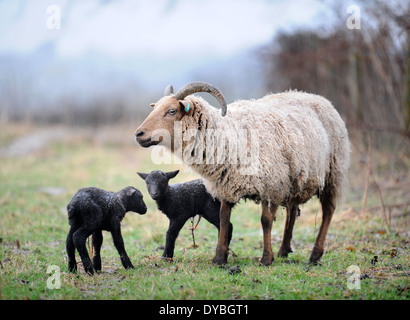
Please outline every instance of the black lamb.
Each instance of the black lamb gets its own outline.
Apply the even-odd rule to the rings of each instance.
[[[149,194],[156,202],[158,209],[164,213],[169,218],[170,222],[168,230],[166,234],[166,243],[162,258],[173,258],[176,239],[180,231],[188,219],[197,215],[202,216],[217,228],[219,233],[220,220],[219,213],[221,204],[219,200],[213,197],[207,192],[202,180],[199,179],[183,183],[178,183],[169,185],[168,182],[178,174],[179,170],[165,173],[161,171],[157,170],[148,174],[142,173],[137,173],[141,178],[145,180]],[[229,230],[229,242],[231,241],[233,226],[230,223]]]
[[[126,268],[134,268],[125,250],[121,230],[120,222],[128,211],[132,211],[141,214],[145,214],[147,210],[142,193],[136,188],[129,186],[115,193],[92,187],[79,189],[67,206],[68,217],[70,228],[66,241],[66,248],[68,256],[68,270],[74,273],[77,269],[75,257],[75,248],[77,249],[81,258],[85,271],[90,274],[94,274],[94,270],[101,271],[101,262],[100,251],[103,240],[102,230],[106,230],[111,232],[114,244],[120,256],[122,264]],[[87,239],[91,234],[94,251],[93,261],[90,260],[85,244]]]

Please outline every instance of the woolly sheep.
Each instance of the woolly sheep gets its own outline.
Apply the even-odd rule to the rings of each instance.
[[[145,214],[147,209],[140,191],[133,187],[129,186],[115,193],[92,187],[79,189],[67,206],[68,217],[70,228],[66,241],[66,248],[68,256],[68,268],[70,272],[75,272],[77,268],[75,257],[75,249],[77,249],[81,258],[86,273],[93,274],[94,270],[101,271],[101,262],[100,251],[103,240],[102,230],[111,231],[114,244],[120,256],[124,268],[134,268],[125,250],[121,230],[120,222],[128,211],[132,211],[141,214]],[[91,234],[94,251],[93,261],[90,260],[85,244],[86,240]]]
[[[194,82],[185,86],[174,95],[172,87],[167,87],[164,97],[154,104],[154,109],[135,132],[138,143],[144,148],[161,143],[180,156],[184,162],[203,177],[207,190],[221,201],[220,218],[220,233],[213,263],[219,265],[227,263],[228,253],[228,234],[231,209],[241,198],[249,198],[262,203],[262,211],[261,222],[263,231],[264,247],[260,264],[269,265],[274,261],[271,245],[271,228],[278,206],[286,207],[287,215],[284,236],[279,255],[286,256],[290,251],[290,241],[298,206],[316,195],[322,204],[322,223],[309,260],[310,264],[316,264],[323,254],[326,235],[337,202],[342,196],[346,183],[350,155],[348,135],[345,125],[339,114],[328,100],[318,95],[295,91],[271,94],[257,100],[236,101],[227,106],[222,94],[216,87],[202,82]],[[209,161],[222,147],[217,143],[207,145],[209,132],[228,135],[229,144],[221,145],[224,150],[222,161]],[[250,153],[255,157],[245,165],[251,169],[251,174],[244,174],[242,163],[225,151],[233,147],[244,149],[245,155]],[[218,99],[221,106],[222,114],[200,97],[190,95],[197,92],[208,92]],[[234,135],[240,131],[251,132],[257,130],[258,136],[248,134],[247,140],[235,143],[239,139]],[[193,161],[189,158],[199,157],[199,161]],[[185,138],[189,135],[193,136],[193,141]],[[181,128],[180,136],[175,128]],[[165,133],[169,134],[169,139],[165,139]]]
[[[164,172],[156,170],[148,174],[144,173],[137,173],[146,183],[148,191],[152,198],[156,202],[158,209],[164,213],[168,218],[170,222],[168,230],[166,234],[166,243],[162,258],[173,258],[176,239],[180,231],[188,219],[197,215],[202,216],[219,230],[219,217],[220,201],[212,196],[207,192],[202,180],[198,179],[183,183],[178,183],[169,185],[169,180],[175,177],[180,171]],[[228,243],[230,243],[233,228],[231,223],[229,227]]]

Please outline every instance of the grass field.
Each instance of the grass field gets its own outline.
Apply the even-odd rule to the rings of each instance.
[[[195,232],[196,250],[192,247],[191,223],[187,223],[181,232],[176,244],[174,261],[170,262],[160,259],[168,221],[149,196],[144,183],[135,173],[160,169],[168,171],[179,169],[183,170],[174,180],[179,182],[197,178],[189,169],[176,165],[153,165],[149,152],[136,145],[133,135],[134,127],[88,129],[48,128],[42,131],[32,126],[2,124],[0,135],[0,149],[4,151],[0,163],[0,299],[393,299],[408,300],[410,296],[409,163],[408,149],[400,153],[372,151],[372,173],[369,177],[366,210],[361,211],[368,173],[367,166],[363,159],[366,155],[366,148],[352,147],[352,160],[350,188],[344,204],[338,208],[330,227],[321,266],[307,268],[306,264],[321,222],[320,203],[315,199],[301,207],[302,212],[296,223],[292,245],[294,251],[288,259],[276,258],[271,267],[259,267],[258,261],[262,253],[262,232],[260,224],[261,207],[251,202],[242,202],[234,208],[231,220],[234,226],[233,238],[227,267],[221,268],[211,264],[217,240],[217,230],[203,219]],[[136,269],[124,270],[109,233],[104,233],[105,240],[102,249],[103,272],[92,277],[85,274],[79,263],[79,274],[68,273],[64,241],[68,231],[66,205],[78,188],[89,186],[115,191],[132,184],[143,192],[148,211],[144,216],[129,212],[121,223],[126,249]],[[272,232],[274,252],[279,249],[286,213],[280,208]],[[355,266],[361,287],[349,289],[353,275],[348,266]],[[32,149],[36,136],[49,136],[47,141]],[[241,272],[231,274],[228,269],[236,265]],[[53,288],[57,282],[52,280],[54,276],[60,279],[60,289]],[[54,271],[47,273],[49,266],[58,266]],[[7,153],[14,144],[15,153]]]

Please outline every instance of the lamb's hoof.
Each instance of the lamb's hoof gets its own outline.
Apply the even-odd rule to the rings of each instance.
[[[95,275],[94,274],[94,270],[91,266],[91,268],[87,268],[87,270],[85,270],[86,274],[87,274],[91,276]]]
[[[162,257],[162,259],[168,262],[173,262],[173,258],[171,257]]]
[[[72,264],[70,263],[68,266],[69,272],[74,273],[78,272],[77,271],[77,265],[76,263]]]
[[[102,268],[101,265],[96,265],[98,266],[94,265],[94,271],[98,273],[101,273]]]

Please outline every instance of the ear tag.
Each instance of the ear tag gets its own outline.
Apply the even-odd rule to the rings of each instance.
[[[185,108],[184,110],[187,112],[189,111],[190,107],[190,103],[188,103]]]

